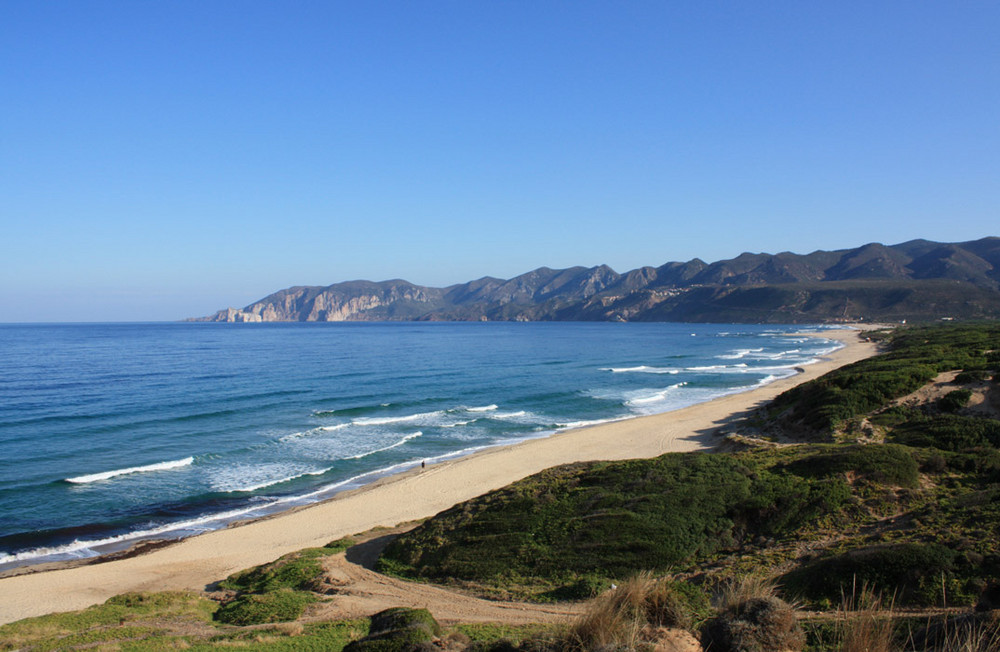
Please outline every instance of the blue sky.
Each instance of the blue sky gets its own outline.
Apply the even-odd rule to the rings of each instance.
[[[80,1],[5,0],[0,12],[0,321],[173,320],[243,305],[285,286],[400,278],[427,285],[446,285],[484,276],[510,277],[537,267],[608,264],[620,271],[677,260],[730,258],[744,251],[799,252],[923,238],[954,242],[1000,234],[1000,4],[993,2],[527,2]]]

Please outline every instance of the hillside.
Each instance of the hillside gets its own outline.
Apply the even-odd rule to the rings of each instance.
[[[443,288],[418,286],[403,280],[345,282],[323,287],[294,287],[282,290],[240,309],[229,308],[193,321],[237,322],[430,320],[435,321],[655,321],[795,323],[799,322],[933,320],[941,318],[1000,318],[1000,238],[991,237],[964,243],[940,243],[918,240],[890,246],[873,243],[855,249],[805,254],[742,254],[736,258],[708,264],[698,259],[640,268],[621,274],[607,266],[554,269],[543,267],[507,280],[489,277]]]
[[[735,437],[736,442],[756,442],[735,453],[672,453],[654,459],[576,464],[554,468],[447,510],[391,543],[380,560],[382,570],[405,577],[455,584],[481,592],[541,599],[584,597],[594,589],[644,570],[681,573],[711,585],[751,568],[780,580],[789,595],[818,608],[836,602],[857,580],[894,595],[899,605],[974,605],[988,585],[1000,579],[1000,326],[962,326],[902,330],[891,338],[888,352],[837,370],[783,394],[742,426],[755,437]]]

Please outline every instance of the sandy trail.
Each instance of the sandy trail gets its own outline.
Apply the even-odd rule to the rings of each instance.
[[[369,570],[380,552],[392,535],[373,540],[326,559],[324,565],[327,594],[331,600],[310,610],[308,620],[335,620],[366,617],[388,608],[402,606],[428,609],[441,624],[477,622],[497,622],[514,625],[538,623],[561,623],[582,612],[583,605],[570,603],[544,604],[485,600],[441,587],[397,579]]]
[[[348,535],[428,517],[459,503],[553,466],[577,461],[649,458],[668,452],[683,452],[708,448],[717,442],[712,433],[793,386],[819,376],[833,368],[874,355],[875,345],[859,339],[856,331],[825,331],[821,336],[840,340],[847,345],[819,363],[805,367],[803,373],[748,391],[671,412],[558,433],[550,437],[494,449],[388,478],[322,503],[231,528],[207,533],[137,556],[103,563],[63,568],[0,579],[0,624],[48,613],[85,608],[127,591],[200,590],[236,571],[267,562],[304,547],[315,547]]]

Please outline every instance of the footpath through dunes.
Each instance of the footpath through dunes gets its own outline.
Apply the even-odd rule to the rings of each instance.
[[[672,412],[562,432],[550,437],[495,449],[394,476],[323,503],[246,524],[201,535],[130,558],[0,578],[0,624],[52,612],[81,609],[127,591],[199,590],[237,571],[271,561],[287,553],[379,527],[387,527],[431,516],[452,506],[551,467],[571,462],[655,457],[668,452],[682,452],[709,448],[717,442],[714,432],[791,387],[876,353],[874,344],[860,339],[856,331],[824,331],[821,336],[842,341],[846,346],[797,374],[744,393],[734,394]]]
[[[533,603],[487,600],[430,584],[406,581],[378,573],[371,569],[382,548],[395,533],[388,533],[325,559],[323,565],[323,580],[333,600],[312,607],[308,621],[328,621],[365,618],[384,610],[402,605],[429,610],[441,624],[488,622],[512,625],[564,623],[583,612],[586,605],[579,603]]]

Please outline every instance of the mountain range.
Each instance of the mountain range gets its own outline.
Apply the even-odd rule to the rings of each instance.
[[[337,321],[642,321],[775,323],[999,318],[1000,314],[1000,237],[988,237],[969,242],[949,243],[916,240],[889,246],[873,243],[847,250],[768,254],[744,253],[732,259],[708,263],[698,259],[637,269],[621,274],[606,266],[555,269],[543,267],[510,279],[488,277],[442,288],[415,285],[403,280],[342,282],[327,286],[298,286],[281,290],[240,309],[230,308],[191,321],[238,322]]]

